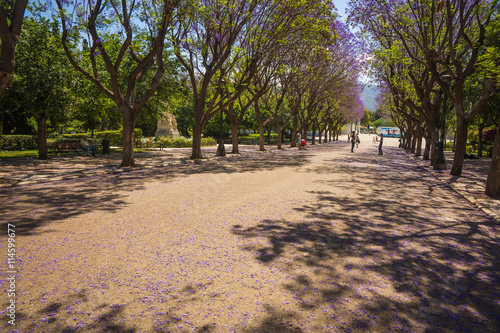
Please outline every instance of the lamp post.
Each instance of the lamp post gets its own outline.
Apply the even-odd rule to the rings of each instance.
[[[447,170],[447,165],[446,160],[444,154],[445,128],[445,124],[447,109],[447,94],[445,90],[442,117],[441,124],[441,128],[440,141],[436,143],[438,152],[434,166],[433,170]],[[443,75],[443,79],[449,87],[451,80],[451,75]]]

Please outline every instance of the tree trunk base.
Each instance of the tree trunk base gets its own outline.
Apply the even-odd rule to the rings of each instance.
[[[447,168],[447,163],[435,163],[433,167],[433,170],[446,170]]]

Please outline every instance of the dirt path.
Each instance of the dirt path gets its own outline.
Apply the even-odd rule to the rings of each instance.
[[[2,193],[2,221],[16,225],[17,293],[16,330],[20,332],[292,332],[334,332],[443,331],[494,332],[500,325],[500,287],[499,226],[395,148],[387,147],[383,156],[378,156],[376,149],[366,143],[352,155],[346,143],[337,143],[299,152],[265,153],[233,159],[208,161],[198,164],[179,165],[30,186]],[[2,288],[8,288],[7,272],[2,266]],[[1,237],[2,255],[6,263],[7,241]],[[1,325],[12,329],[4,312]],[[9,301],[2,298],[2,304],[6,309]]]

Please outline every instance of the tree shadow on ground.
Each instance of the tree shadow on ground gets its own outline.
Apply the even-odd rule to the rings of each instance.
[[[232,233],[248,240],[243,249],[253,252],[262,265],[283,265],[296,272],[294,282],[283,285],[305,311],[318,314],[322,310],[334,310],[334,316],[330,320],[332,327],[349,331],[423,331],[427,332],[448,331],[496,332],[500,324],[500,248],[497,225],[482,213],[456,195],[421,168],[414,172],[407,172],[408,168],[397,163],[397,157],[380,160],[359,156],[342,161],[327,161],[325,167],[309,171],[332,175],[331,180],[326,179],[315,184],[322,190],[310,190],[317,200],[297,208],[305,220],[267,219],[255,226],[246,228],[234,224]]]
[[[298,167],[307,163],[310,155],[304,154],[295,154],[294,150],[275,153],[265,153],[239,156],[235,158],[206,160],[202,162],[179,164],[162,167],[134,170],[118,171],[114,174],[109,174],[79,178],[69,180],[6,188],[0,192],[0,201],[5,204],[0,206],[0,214],[3,218],[1,222],[14,224],[18,234],[27,235],[37,231],[39,227],[47,224],[60,222],[66,219],[94,211],[117,211],[125,205],[128,192],[143,189],[146,183],[154,181],[169,183],[179,178],[197,174],[213,174],[251,172],[275,169],[292,165]]]
[[[115,332],[132,333],[137,332],[136,328],[130,326],[126,324],[120,323],[125,307],[124,305],[109,305],[105,303],[97,305],[88,301],[85,288],[82,291],[66,295],[64,299],[49,303],[45,307],[34,314],[29,314],[26,310],[22,309],[16,313],[16,325],[18,328],[22,327],[24,331],[36,331],[57,333],[86,332]],[[77,310],[82,303],[86,307],[86,311]],[[12,332],[18,332],[16,327]]]

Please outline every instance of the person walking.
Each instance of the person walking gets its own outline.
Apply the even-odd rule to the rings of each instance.
[[[351,145],[351,150],[352,154],[354,152],[354,148],[356,141],[356,135],[355,131],[352,131],[352,134],[350,135]]]
[[[379,146],[378,147],[379,151],[378,155],[383,155],[382,147],[383,145],[383,134],[381,134],[379,142]]]

